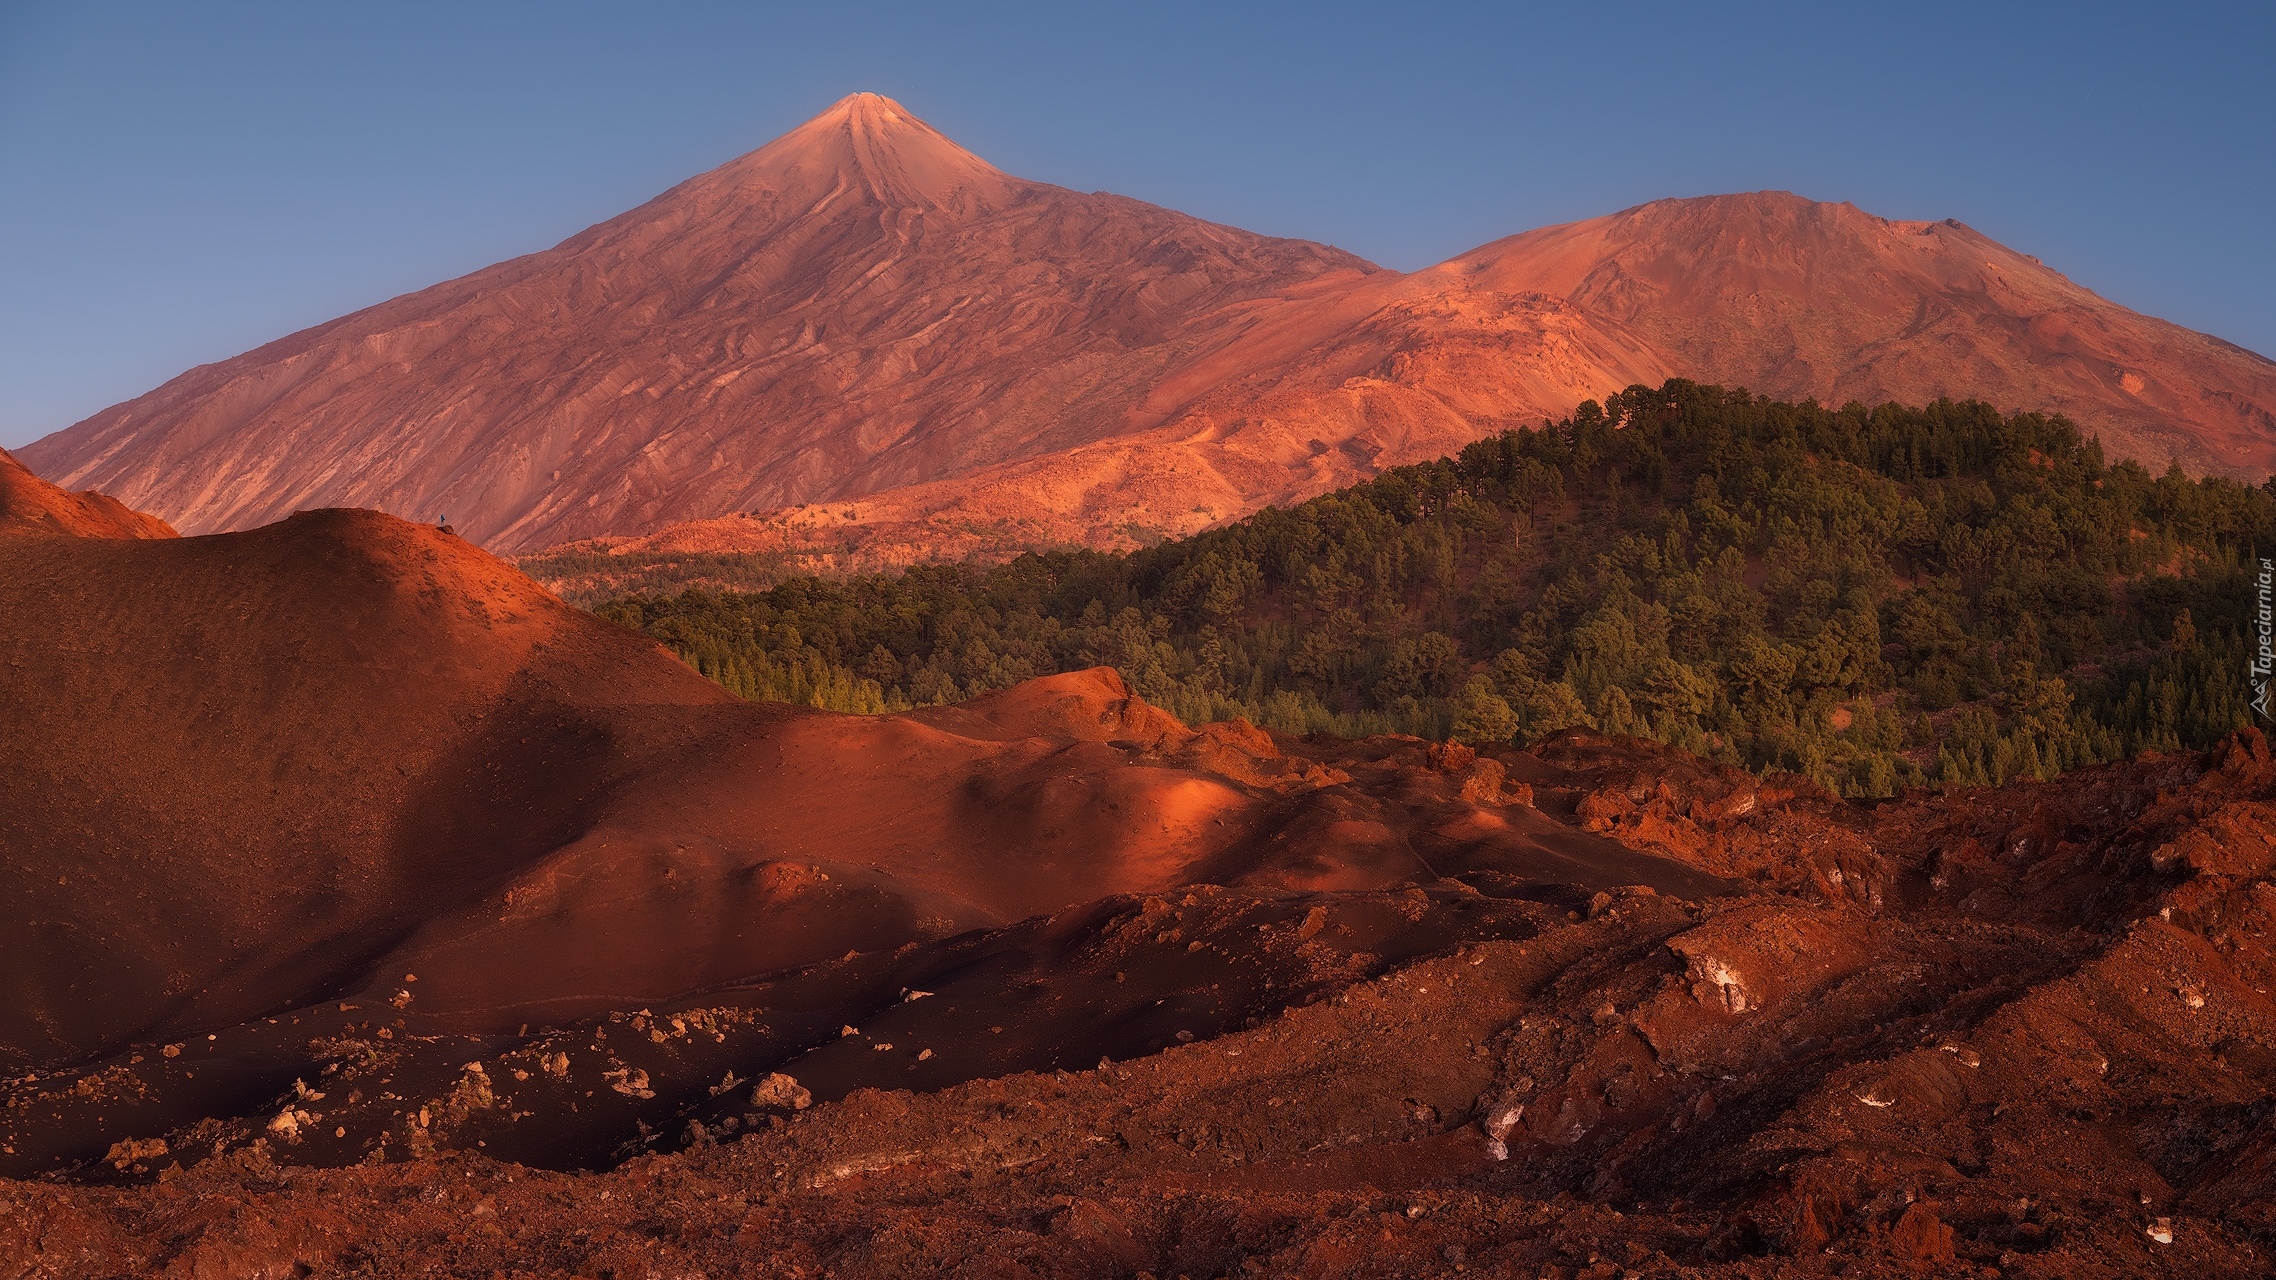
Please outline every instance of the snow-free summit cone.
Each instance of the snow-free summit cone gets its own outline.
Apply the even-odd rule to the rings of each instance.
[[[777,193],[821,200],[849,197],[895,209],[940,209],[966,214],[1001,207],[1010,200],[1017,182],[940,133],[890,97],[864,92],[847,96],[793,131],[717,171],[714,176]]]
[[[251,528],[311,507],[366,507],[425,521],[445,512],[468,538],[502,551],[804,502],[838,500],[1055,452],[1127,432],[1148,394],[1236,308],[1314,281],[1372,273],[1371,265],[1327,246],[1250,234],[1114,195],[1076,192],[1006,176],[884,96],[857,93],[770,143],[550,249],[381,304],[184,376],[27,448],[29,465],[74,487],[99,487],[194,534]]]

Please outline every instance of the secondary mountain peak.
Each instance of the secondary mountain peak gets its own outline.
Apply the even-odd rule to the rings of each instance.
[[[1480,286],[1545,292],[1635,333],[1688,376],[1788,399],[1923,403],[1947,396],[1981,398],[2006,408],[2062,412],[2102,438],[2111,455],[2259,479],[2276,465],[2276,364],[2205,335],[2116,306],[2039,261],[1957,221],[1900,221],[1780,190],[1653,201],[1608,216],[1530,231],[1485,245],[1439,268]]]

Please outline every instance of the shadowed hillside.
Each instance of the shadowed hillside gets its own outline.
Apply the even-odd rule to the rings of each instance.
[[[505,565],[451,535],[369,512],[310,513],[251,533],[155,541],[0,536],[0,719],[0,832],[12,920],[0,934],[0,1059],[18,1066],[75,1061],[141,1036],[179,1036],[346,994],[387,1000],[416,972],[415,1008],[460,1028],[492,1031],[639,1002],[841,954],[943,936],[1114,893],[1160,890],[1193,879],[1339,889],[1394,883],[1411,873],[1404,810],[1374,811],[1353,838],[1288,844],[1289,831],[1315,824],[1329,774],[1288,764],[1265,736],[1207,739],[1135,701],[1111,671],[1062,676],[951,709],[869,719],[738,700],[645,640],[557,602]],[[1547,847],[1518,830],[1464,843],[1452,862],[1520,875]],[[1609,882],[1647,878],[1618,847],[1597,841],[1603,871],[1560,870]]]

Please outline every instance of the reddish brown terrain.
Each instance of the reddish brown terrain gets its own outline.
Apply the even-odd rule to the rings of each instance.
[[[0,449],[0,536],[44,533],[91,538],[171,538],[178,534],[161,520],[125,506],[117,500],[95,492],[69,493],[40,479],[8,452]]]
[[[869,719],[735,701],[648,642],[564,606],[456,536],[369,512],[317,511],[248,533],[155,540],[0,530],[0,912],[0,1277],[399,1275],[542,1276],[1294,1276],[2265,1275],[2276,1243],[2276,761],[2260,734],[2036,783],[1857,805],[1641,743],[1567,731],[1524,751],[1273,736],[1239,723],[1189,728],[1136,700],[1110,671],[1048,678],[964,705]],[[72,499],[34,481],[13,491],[48,509]]]
[[[43,476],[112,493],[193,533],[248,529],[308,507],[354,505],[451,522],[485,547],[520,552],[589,537],[616,551],[785,551],[814,568],[873,566],[1066,542],[1112,548],[1197,529],[1449,452],[1484,434],[1562,414],[1583,398],[1674,375],[1831,402],[1964,396],[2069,414],[2119,455],[2259,479],[2276,469],[2276,363],[2228,344],[2121,308],[1960,224],[1895,222],[1778,192],[1654,202],[1613,216],[1521,234],[1406,276],[1317,244],[1256,236],[1116,196],[1078,193],[1003,175],[883,97],[857,94],[778,140],[551,249],[400,298],[188,374],[23,450]]]
[[[384,1002],[416,971],[415,1011],[481,1033],[666,998],[753,973],[1008,924],[1067,904],[1203,881],[1288,891],[1393,886],[1415,875],[1419,857],[1372,804],[1350,812],[1324,795],[1332,772],[1291,762],[1254,730],[1193,732],[1133,700],[1111,671],[1055,677],[952,709],[867,719],[740,702],[646,641],[560,604],[506,566],[450,535],[373,513],[325,511],[244,533],[154,542],[18,537],[0,542],[0,656],[10,672],[0,804],[9,904],[25,913],[0,935],[0,1065],[65,1062],[346,993]],[[1470,829],[1431,810],[1434,866],[1519,873],[1536,863],[1606,885],[1656,876],[1698,889],[1700,876],[1538,821]],[[1298,833],[1333,831],[1332,856]]]

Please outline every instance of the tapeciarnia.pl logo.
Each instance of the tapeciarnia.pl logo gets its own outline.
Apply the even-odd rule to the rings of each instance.
[[[2257,606],[2255,615],[2256,651],[2250,665],[2254,710],[2265,719],[2276,719],[2276,709],[2272,709],[2271,675],[2276,672],[2276,561],[2260,557],[2257,579]]]

